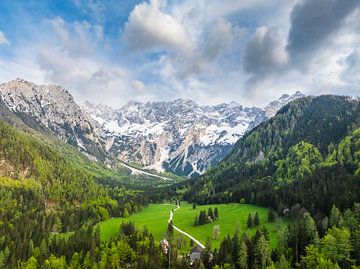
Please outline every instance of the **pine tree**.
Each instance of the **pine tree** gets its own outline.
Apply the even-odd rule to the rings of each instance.
[[[217,219],[219,218],[218,209],[219,208],[215,207],[214,212],[214,218]]]
[[[265,269],[271,262],[271,254],[268,243],[264,236],[262,235],[257,242],[256,246],[255,247],[255,252],[256,260],[259,265],[261,269]]]
[[[276,218],[276,214],[274,210],[273,209],[269,209],[268,216],[268,222],[273,223],[271,222],[275,222]]]
[[[214,215],[213,211],[209,206],[207,214],[207,220],[209,220],[213,221],[214,219]]]
[[[198,226],[199,224],[199,218],[196,214],[194,221],[194,226]]]
[[[249,214],[247,222],[247,228],[253,228],[254,224],[253,226],[253,220],[251,214]]]
[[[204,211],[200,211],[199,220],[199,225],[203,225],[204,224],[207,222],[206,216],[206,212]]]
[[[255,213],[254,222],[254,226],[259,226],[260,224],[259,215],[258,217],[258,212]]]
[[[341,219],[341,213],[339,209],[334,205],[333,204],[333,208],[332,206],[330,217],[329,224],[330,227],[336,226],[337,228]]]
[[[196,207],[196,204],[194,202],[193,204],[193,208],[195,211]]]
[[[280,259],[276,264],[276,268],[279,269],[289,269],[291,268],[289,263],[286,259],[284,255],[281,255]]]
[[[238,266],[242,269],[248,269],[248,262],[247,264],[248,257],[247,248],[246,244],[244,240],[242,240],[240,247],[238,263]]]

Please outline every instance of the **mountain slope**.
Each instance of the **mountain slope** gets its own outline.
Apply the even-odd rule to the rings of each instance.
[[[351,157],[352,147],[342,151],[346,153],[351,163],[346,165],[334,157],[331,163],[328,156],[338,156],[333,152],[344,143],[344,139],[355,130],[360,127],[360,115],[359,100],[338,96],[319,96],[302,98],[292,102],[284,107],[271,119],[255,128],[238,141],[228,156],[218,165],[210,169],[197,182],[191,182],[191,190],[187,193],[186,198],[202,203],[210,201],[238,201],[244,197],[247,202],[271,205],[276,208],[290,206],[297,202],[307,203],[306,196],[312,191],[317,194],[322,202],[312,204],[313,209],[321,207],[326,212],[331,205],[327,202],[326,208],[321,204],[326,200],[333,200],[329,195],[330,193],[337,197],[337,203],[350,203],[358,199],[359,193],[355,191],[354,186],[359,182],[354,168],[356,164]],[[339,194],[337,189],[343,188],[344,192]],[[293,188],[297,189],[291,195],[290,191]],[[301,188],[301,194],[296,194]],[[333,175],[337,175],[336,181]],[[336,184],[342,184],[341,188]],[[352,143],[357,145],[358,141]],[[323,192],[325,187],[327,193]]]
[[[93,128],[90,122],[68,92],[60,87],[55,85],[43,85],[39,86],[21,79],[17,79],[0,85],[0,90],[2,118],[8,121],[10,118],[5,116],[6,110],[4,105],[27,125],[36,130],[53,134],[60,139],[88,154],[89,157],[94,155],[93,160],[98,159],[104,161],[106,157],[99,140],[93,131]]]
[[[128,163],[140,163],[144,168],[159,171],[170,171],[178,175],[193,176],[201,174],[209,167],[216,164],[227,155],[236,141],[248,131],[271,116],[276,111],[288,102],[304,96],[298,92],[291,96],[285,94],[278,100],[271,103],[263,109],[255,107],[251,108],[244,107],[234,102],[227,104],[222,104],[214,106],[200,106],[193,101],[180,99],[170,102],[156,102],[150,103],[130,102],[120,109],[112,109],[106,106],[87,103],[84,108],[95,122],[96,130],[102,140],[106,142],[106,150],[121,160]]]

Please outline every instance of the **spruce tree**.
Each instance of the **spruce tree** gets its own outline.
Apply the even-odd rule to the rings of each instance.
[[[268,216],[268,222],[273,223],[271,222],[275,222],[276,218],[276,214],[274,210],[273,209],[269,209]]]
[[[242,269],[248,269],[248,262],[247,264],[248,257],[248,253],[246,244],[244,240],[242,240],[240,247],[238,262],[237,261],[238,266]]]
[[[254,226],[259,226],[260,224],[259,215],[258,217],[258,212],[255,213],[254,222]]]
[[[247,222],[247,228],[251,228],[255,225],[253,225],[253,220],[251,214],[249,214]]]
[[[196,215],[194,221],[194,226],[198,226],[199,224],[199,219],[198,215]]]
[[[207,219],[209,220],[211,220],[209,219],[214,220],[214,215],[213,211],[209,206],[207,214]]]
[[[263,235],[262,234],[256,244],[255,249],[255,254],[256,260],[261,269],[265,269],[271,262],[271,252],[268,243]]]
[[[215,207],[214,212],[214,218],[217,219],[219,218],[218,209],[219,208]]]
[[[199,225],[201,225],[205,224],[207,220],[206,219],[206,212],[204,211],[200,211],[199,220]]]
[[[334,205],[333,206],[331,210],[330,218],[329,223],[330,227],[336,226],[336,227],[338,226],[341,219],[341,213],[339,209]]]

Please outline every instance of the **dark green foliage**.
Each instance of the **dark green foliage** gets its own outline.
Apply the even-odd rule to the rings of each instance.
[[[359,235],[360,213],[360,204],[355,204],[352,210],[348,209],[342,214],[343,218],[338,227],[334,227],[328,230],[324,236],[319,239],[315,222],[308,212],[302,209],[298,210],[298,215],[295,222],[283,231],[279,232],[278,245],[277,249],[271,253],[269,243],[268,233],[264,228],[258,229],[253,237],[249,240],[245,233],[240,238],[236,232],[233,237],[227,236],[223,240],[218,251],[214,251],[214,263],[222,268],[228,268],[227,265],[231,268],[279,268],[283,269],[294,268],[303,268],[307,269],[320,268],[357,268],[352,265],[359,265],[359,249],[360,239]],[[272,263],[276,267],[269,267]]]
[[[209,206],[208,211],[208,212],[202,210],[197,218],[197,214],[195,217],[194,224],[194,226],[200,225],[203,225],[207,223],[211,222],[218,219],[218,210],[216,207],[214,211]]]
[[[253,219],[251,215],[252,214],[249,214],[247,222],[247,228],[251,228],[254,227]]]
[[[199,225],[202,225],[207,223],[207,221],[206,212],[204,211],[200,211],[199,218]]]
[[[276,221],[276,213],[273,209],[269,209],[268,218],[268,222],[269,222],[271,223]]]
[[[198,215],[196,215],[194,221],[194,226],[198,226],[199,224],[199,219]]]
[[[215,206],[214,213],[214,218],[217,219],[219,218],[218,208],[216,207]]]
[[[93,229],[92,226],[84,226],[66,240],[56,237],[49,241],[42,240],[38,255],[30,257],[27,261],[22,263],[22,268],[117,268],[162,268],[166,267],[165,258],[158,245],[151,234],[136,231],[132,223],[123,223],[120,228],[118,237],[110,242],[101,242],[98,231]],[[13,268],[21,268],[15,265]],[[174,265],[177,266],[176,259]],[[53,267],[48,267],[50,263]],[[36,267],[29,267],[33,265]]]
[[[207,214],[207,219],[210,220],[214,220],[214,215],[213,211],[209,206]]]
[[[254,226],[259,226],[260,224],[260,220],[257,212],[256,212],[254,217],[254,221],[253,222]]]

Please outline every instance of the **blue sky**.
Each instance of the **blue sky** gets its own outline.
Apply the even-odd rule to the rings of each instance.
[[[141,1],[129,0],[107,1],[89,0],[39,1],[1,0],[0,5],[0,83],[19,77],[41,84],[53,83],[58,84],[69,90],[79,102],[88,101],[119,107],[130,100],[147,101],[170,100],[177,98],[190,98],[201,104],[212,104],[234,101],[247,105],[263,105],[284,93],[291,93],[299,90],[309,94],[344,94],[356,96],[360,95],[360,23],[358,19],[360,2],[356,0],[245,0],[157,0]]]

